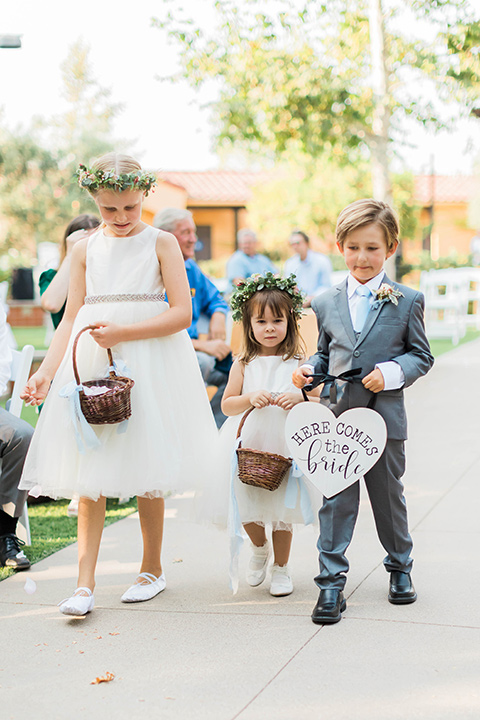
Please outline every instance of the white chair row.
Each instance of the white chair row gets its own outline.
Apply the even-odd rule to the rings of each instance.
[[[430,339],[450,338],[455,345],[465,335],[469,327],[474,327],[480,331],[480,269],[469,267],[422,272],[420,280],[420,289],[425,296],[426,310],[425,317],[427,334]]]

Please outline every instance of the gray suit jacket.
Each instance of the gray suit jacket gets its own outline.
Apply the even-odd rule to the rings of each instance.
[[[408,387],[417,379],[428,372],[434,361],[424,329],[424,298],[421,293],[392,281],[385,275],[382,281],[400,290],[404,296],[398,299],[398,306],[388,301],[369,311],[362,333],[356,338],[349,310],[346,286],[346,280],[315,298],[311,305],[316,314],[319,330],[318,351],[308,361],[315,369],[315,373],[326,373],[337,376],[354,368],[361,368],[360,379],[369,374],[378,362],[395,361],[400,365],[405,376],[404,387]],[[375,408],[387,422],[388,439],[401,440],[407,439],[407,423],[402,389],[377,393]],[[367,406],[372,394],[357,380],[352,383],[337,381],[337,403],[331,403],[329,399],[329,387],[322,389],[322,402],[328,405],[337,415],[350,408]],[[319,384],[320,380],[315,379],[314,386]]]

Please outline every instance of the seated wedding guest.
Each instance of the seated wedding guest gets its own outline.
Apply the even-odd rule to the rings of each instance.
[[[2,462],[0,476],[0,566],[18,570],[25,570],[29,568],[30,564],[21,547],[24,543],[16,535],[17,523],[23,511],[27,496],[27,492],[17,490],[23,468],[25,458],[34,429],[29,424],[13,415],[4,409],[0,407],[0,456]],[[0,306],[0,395],[5,394],[10,374],[12,357],[8,342],[5,310]]]
[[[258,240],[254,231],[246,228],[238,231],[237,236],[237,241],[238,249],[230,258],[227,263],[227,277],[232,287],[236,286],[239,281],[247,278],[255,274],[263,274],[270,271],[277,274],[278,270],[266,255],[257,252]]]
[[[310,250],[310,238],[302,230],[295,230],[291,235],[289,241],[290,248],[294,251],[294,255],[286,261],[284,268],[284,274],[287,278],[292,273],[296,275],[298,287],[306,296],[304,303],[304,307],[310,307],[312,299],[331,287],[331,276],[332,268],[330,260],[326,255]]]
[[[217,426],[221,427],[226,418],[220,408],[232,360],[230,348],[226,342],[226,316],[228,312],[228,306],[213,283],[201,270],[194,258],[195,246],[197,242],[196,228],[191,211],[177,208],[165,208],[156,215],[153,221],[154,227],[171,233],[176,237],[183,256],[192,298],[192,323],[188,332],[195,350],[204,381],[208,385],[217,386],[217,391],[210,402]],[[208,320],[208,339],[199,339],[198,323],[202,315]]]

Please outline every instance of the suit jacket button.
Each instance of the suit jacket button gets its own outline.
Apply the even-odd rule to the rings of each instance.
[[[356,350],[353,352],[353,356],[355,357],[359,357],[360,355],[360,351]]]

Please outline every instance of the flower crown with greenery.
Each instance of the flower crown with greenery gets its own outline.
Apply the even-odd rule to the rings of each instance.
[[[298,319],[302,317],[303,313],[303,305],[304,297],[298,289],[296,277],[293,273],[287,279],[279,275],[268,272],[264,275],[256,274],[245,280],[239,282],[230,299],[230,304],[232,311],[232,317],[234,321],[241,321],[243,316],[243,309],[246,302],[257,292],[264,290],[270,290],[274,289],[283,291],[289,295],[292,303],[292,308],[294,313]]]
[[[79,186],[93,193],[102,189],[111,190],[115,192],[120,192],[128,190],[141,190],[147,195],[157,182],[155,174],[151,172],[139,172],[135,171],[128,173],[124,173],[117,175],[113,170],[109,171],[89,168],[81,163],[75,173]]]

